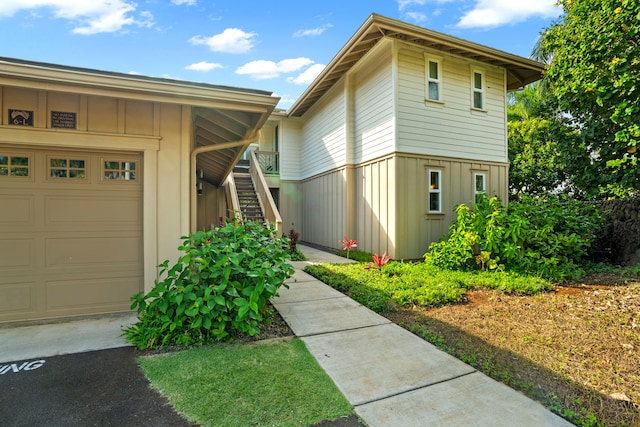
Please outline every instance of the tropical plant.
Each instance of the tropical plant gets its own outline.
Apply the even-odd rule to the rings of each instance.
[[[604,215],[596,206],[564,197],[547,196],[535,198],[523,194],[520,201],[511,203],[505,208],[497,197],[482,197],[472,206],[460,205],[456,208],[457,221],[451,225],[449,233],[440,241],[431,244],[424,258],[428,263],[442,268],[467,270],[481,268],[498,269],[536,275],[550,279],[558,279],[583,274],[581,267],[587,261],[591,252],[591,246],[604,224]]]
[[[207,232],[199,231],[186,236],[179,250],[184,253],[172,267],[167,260],[160,265],[160,276],[164,278],[158,281],[148,294],[138,293],[132,296],[132,309],[138,309],[138,322],[123,331],[126,339],[141,349],[158,347],[199,345],[241,334],[253,336],[260,333],[259,325],[269,316],[267,302],[293,273],[293,267],[286,263],[288,242],[286,238],[275,237],[275,232],[256,222],[237,223],[231,222]]]
[[[382,269],[383,266],[386,265],[390,258],[391,257],[387,256],[386,251],[381,255],[376,254],[378,253],[374,253],[372,256],[372,262],[369,262],[368,266],[364,268],[366,269],[377,268],[378,270]]]
[[[640,30],[637,1],[625,0],[558,0],[565,13],[562,18],[543,34],[540,50],[542,54],[552,58],[544,79],[560,117],[574,127],[580,136],[580,144],[568,141],[559,148],[569,156],[566,166],[575,177],[579,186],[592,192],[612,196],[628,195],[640,189],[640,168],[638,162],[638,144],[640,140],[640,125],[637,119],[640,109]]]
[[[347,257],[348,260],[351,249],[358,247],[357,243],[358,241],[354,239],[352,240],[345,236],[342,240],[338,241],[343,245],[342,251],[346,251]]]

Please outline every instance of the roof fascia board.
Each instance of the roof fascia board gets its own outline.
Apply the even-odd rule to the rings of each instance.
[[[260,93],[250,93],[170,82],[157,82],[140,79],[107,75],[95,74],[70,70],[64,70],[21,64],[14,64],[0,61],[0,84],[21,87],[25,87],[24,81],[29,81],[29,87],[44,90],[55,90],[81,94],[105,96],[208,107],[227,108],[234,104],[238,105],[240,109],[258,112],[274,109],[280,98],[271,96],[268,92]]]

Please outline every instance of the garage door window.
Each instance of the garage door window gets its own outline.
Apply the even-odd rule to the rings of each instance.
[[[57,158],[49,158],[49,164],[50,168],[49,175],[51,178],[76,179],[86,179],[86,166],[87,162],[85,159],[61,158],[55,157]]]
[[[30,160],[28,156],[14,156],[4,155],[0,152],[0,177],[28,177],[30,174]]]
[[[137,162],[125,161],[107,160],[103,162],[103,176],[105,180],[135,181],[137,178]]]

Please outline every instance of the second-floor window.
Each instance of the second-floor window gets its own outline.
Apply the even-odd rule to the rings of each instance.
[[[485,109],[485,89],[484,74],[481,72],[476,70],[472,70],[472,97],[473,95],[472,105],[474,109]]]
[[[440,59],[431,57],[425,57],[426,73],[426,98],[430,101],[442,102],[442,62]]]

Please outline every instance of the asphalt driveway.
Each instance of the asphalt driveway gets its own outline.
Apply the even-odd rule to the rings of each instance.
[[[133,346],[112,349],[0,363],[0,425],[5,426],[121,426],[129,425],[142,426],[188,426],[192,425],[173,410],[166,399],[151,387],[136,363],[137,354]]]

